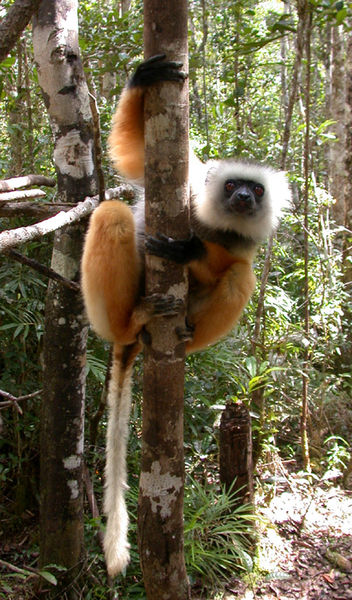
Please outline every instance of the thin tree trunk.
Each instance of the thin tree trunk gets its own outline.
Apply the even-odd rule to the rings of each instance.
[[[259,294],[258,299],[255,320],[255,325],[252,340],[252,352],[256,359],[258,373],[260,364],[267,359],[267,352],[264,341],[265,333],[265,328],[263,323],[265,315],[265,296],[266,288],[271,267],[271,259],[274,237],[273,233],[269,238],[261,277]],[[253,443],[252,454],[253,469],[256,466],[261,454],[263,443],[263,428],[265,420],[265,415],[266,411],[264,394],[265,390],[264,384],[259,389],[253,390],[251,398],[251,405],[255,412],[259,414],[259,421],[260,425]]]
[[[61,586],[65,586],[65,597],[76,598],[72,583],[76,577],[83,552],[83,458],[84,424],[85,362],[87,330],[80,294],[51,280],[47,292],[44,347],[44,376],[41,424],[41,500],[40,533],[40,562],[42,566],[53,563],[65,566],[67,570],[55,592],[57,598]],[[61,202],[78,202],[96,193],[96,182],[93,151],[93,131],[88,94],[79,53],[78,38],[77,0],[45,0],[40,5],[33,23],[33,45],[39,80],[50,117],[54,138],[54,157],[58,178],[58,192]],[[78,222],[55,233],[52,267],[60,274],[72,280],[78,281],[85,222]]]
[[[296,49],[296,56],[294,64],[290,87],[290,93],[288,94],[286,79],[286,70],[282,66],[281,75],[283,104],[285,117],[285,123],[283,135],[281,163],[281,169],[287,169],[287,163],[293,111],[297,96],[298,84],[304,50],[305,33],[307,25],[307,21],[305,12],[306,0],[298,0],[297,5],[298,18],[299,18],[295,43]],[[274,238],[274,233],[269,239],[261,279],[259,296],[256,313],[255,322],[255,327],[252,342],[252,350],[258,365],[262,362],[266,360],[267,356],[264,340],[260,339],[263,334],[262,322],[265,312],[265,292],[270,271],[272,251]],[[265,423],[265,388],[264,386],[259,389],[254,391],[251,399],[252,405],[260,416],[260,423]],[[261,454],[263,442],[262,431],[261,425],[253,444],[253,465],[255,466]],[[284,58],[286,45],[282,40],[281,47],[282,58]],[[289,12],[287,5],[285,3],[285,13]]]
[[[351,366],[352,356],[352,328],[351,324],[352,318],[352,247],[351,243],[352,232],[352,155],[351,151],[352,143],[352,36],[350,35],[347,46],[346,69],[346,140],[345,163],[346,176],[345,187],[345,210],[344,221],[345,231],[343,249],[343,278],[347,295],[347,299],[344,303],[344,317],[345,339],[344,346],[342,350],[342,362],[347,366]]]
[[[284,130],[283,134],[281,168],[285,169],[287,165],[288,147],[291,131],[292,115],[297,96],[298,83],[304,49],[304,45],[306,22],[305,14],[306,6],[306,0],[297,0],[297,6],[298,20],[296,40],[296,53],[291,83],[291,90],[289,96]]]
[[[138,516],[140,556],[146,592],[148,600],[186,600],[190,595],[183,554],[183,499],[184,477],[183,432],[184,344],[176,336],[176,326],[184,325],[184,316],[154,320],[148,327],[147,334],[150,340],[145,349],[142,462]],[[175,237],[184,237],[188,227],[187,205],[189,192],[187,183],[188,155],[188,86],[174,83],[164,83],[148,91],[145,107],[146,162],[145,171],[147,232],[155,234],[158,230]],[[187,1],[176,0],[161,3],[157,0],[145,0],[145,57],[165,52],[168,59],[183,61],[183,69],[187,71]],[[186,270],[173,264],[165,267],[165,261],[147,256],[146,288],[148,295],[155,292],[172,294],[184,299],[187,292]]]
[[[312,14],[307,2],[305,17],[307,24],[306,45],[305,43],[307,64],[306,69],[305,96],[305,138],[304,161],[304,329],[307,340],[310,338],[310,314],[309,291],[309,222],[308,217],[309,181],[310,145],[310,79],[311,57],[311,47],[310,49],[311,37]],[[301,420],[300,427],[303,465],[306,471],[310,471],[310,466],[309,443],[307,426],[309,409],[308,405],[309,395],[309,377],[308,373],[310,361],[310,348],[308,345],[304,352],[304,362],[302,372],[302,401]]]
[[[329,144],[330,155],[329,158],[329,168],[330,190],[335,201],[332,207],[332,212],[337,224],[344,225],[345,221],[345,197],[344,193],[345,177],[345,148],[346,126],[345,121],[346,81],[345,72],[346,68],[345,57],[345,46],[343,42],[343,35],[338,26],[331,27],[331,82],[330,107],[330,117],[334,122],[331,127],[337,138],[335,143]]]
[[[288,42],[286,36],[282,36],[280,43],[281,65],[281,85],[282,107],[282,112],[284,116],[287,114],[289,105],[289,97],[287,81],[287,52]],[[288,1],[284,1],[284,13],[285,15],[289,14],[289,5]]]
[[[13,88],[13,100],[9,115],[10,128],[9,129],[11,149],[11,157],[10,166],[7,174],[11,176],[16,176],[22,174],[23,161],[24,139],[24,134],[22,124],[22,114],[24,110],[23,95],[23,79],[22,75],[23,71],[22,50],[21,43],[17,43],[17,57],[18,63],[16,87]],[[11,93],[12,83],[9,81]]]
[[[205,134],[207,145],[207,152],[209,152],[209,134],[208,111],[207,91],[206,80],[207,67],[206,62],[206,45],[208,34],[207,9],[206,11],[206,0],[201,0],[202,10],[202,21],[203,39],[200,47],[202,58],[202,77],[203,87],[204,109],[204,124]]]
[[[28,153],[28,162],[29,168],[33,171],[35,170],[34,163],[34,150],[33,127],[33,116],[31,94],[31,87],[29,73],[28,56],[27,47],[25,39],[24,39],[22,44],[23,48],[24,64],[24,75],[25,91],[24,89],[26,106],[28,129],[27,139]]]

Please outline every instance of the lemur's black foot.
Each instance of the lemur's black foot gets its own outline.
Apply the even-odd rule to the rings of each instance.
[[[182,62],[170,61],[165,60],[166,56],[164,53],[159,55],[156,55],[142,62],[137,68],[129,83],[129,87],[145,87],[160,81],[170,81],[183,82],[188,76],[185,72],[181,71]]]
[[[185,325],[182,327],[176,327],[176,334],[178,338],[181,342],[187,342],[192,340],[193,338],[195,327],[189,324],[186,319]]]
[[[202,241],[196,235],[192,235],[189,239],[175,240],[162,234],[157,234],[157,237],[150,236],[146,236],[145,241],[145,245],[146,251],[150,254],[164,258],[180,264],[187,264],[193,260],[201,259],[206,254],[206,249]]]
[[[172,316],[176,315],[180,312],[184,305],[183,301],[180,299],[176,299],[174,296],[155,293],[149,296],[144,297],[142,300],[143,307],[149,312],[151,316]]]

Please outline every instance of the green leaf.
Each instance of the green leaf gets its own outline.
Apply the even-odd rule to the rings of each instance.
[[[40,570],[39,573],[40,576],[50,583],[55,586],[57,585],[57,580],[55,576],[51,573],[47,571],[43,570]]]
[[[14,56],[12,57],[8,57],[1,62],[0,65],[0,69],[12,67],[15,63],[16,61],[16,57]]]

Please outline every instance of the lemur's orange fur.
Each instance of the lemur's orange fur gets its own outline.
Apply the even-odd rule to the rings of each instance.
[[[207,253],[206,258],[200,261],[193,261],[189,266],[191,278],[191,292],[194,278],[196,288],[192,302],[189,307],[188,317],[194,328],[192,340],[188,342],[186,347],[188,352],[201,349],[223,337],[235,324],[254,289],[255,279],[250,262],[240,257],[233,256],[226,250],[217,244],[205,242]]]
[[[136,248],[133,216],[129,207],[120,201],[105,201],[94,211],[88,231],[82,265],[82,284],[89,318],[95,329],[102,337],[119,344],[133,344],[149,316],[139,302],[140,276],[141,272],[140,259]],[[217,340],[228,332],[238,319],[254,288],[255,280],[251,266],[253,251],[244,256],[234,256],[218,244],[205,242],[207,253],[204,259],[190,263],[189,267],[192,277],[198,288],[190,304],[188,317],[194,329],[193,339],[187,343],[187,352],[200,349]],[[123,91],[114,117],[109,142],[110,153],[115,166],[130,179],[141,180],[144,174],[143,90],[139,88],[128,88]]]
[[[130,179],[135,180],[143,177],[144,173],[144,135],[143,112],[143,89],[137,87],[132,89],[128,88],[123,91],[120,98],[118,108],[113,118],[112,127],[109,139],[110,154],[113,161],[118,170]]]
[[[124,203],[117,201],[104,201],[93,213],[86,240],[82,263],[82,285],[85,298],[88,316],[95,330],[104,338],[117,344],[128,345],[136,341],[137,337],[150,315],[139,298],[141,267],[141,261],[136,247],[133,215],[129,207]],[[240,256],[234,256],[217,244],[205,242],[207,253],[204,259],[191,262],[189,266],[193,291],[189,307],[188,318],[194,328],[193,339],[186,343],[188,352],[200,349],[224,336],[237,321],[253,290],[255,282],[250,261]]]
[[[82,262],[82,285],[88,316],[98,334],[108,340],[124,346],[136,342],[137,335],[150,316],[147,309],[143,303],[139,303],[139,293],[141,269],[141,260],[135,244],[135,229],[133,216],[129,207],[122,202],[110,201],[105,201],[93,213],[86,239]]]

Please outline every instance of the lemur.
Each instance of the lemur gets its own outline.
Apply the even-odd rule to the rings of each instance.
[[[153,315],[174,313],[178,304],[170,298],[144,296],[144,251],[188,266],[190,283],[187,311],[187,325],[192,334],[186,345],[187,352],[203,349],[227,334],[238,320],[254,289],[255,281],[252,264],[257,248],[276,228],[283,208],[290,200],[290,190],[285,174],[264,165],[235,159],[201,162],[190,149],[190,215],[192,235],[187,240],[174,240],[164,236],[146,237],[144,231],[144,200],[140,199],[134,210],[120,201],[103,201],[92,215],[85,242],[82,263],[82,288],[88,318],[97,334],[114,343],[114,356],[108,398],[110,412],[107,436],[106,484],[104,509],[107,515],[107,525],[104,543],[105,553],[109,574],[115,575],[127,566],[129,559],[129,546],[127,540],[128,518],[124,498],[126,483],[125,461],[130,407],[130,380],[134,359],[141,348],[140,335],[144,326]],[[185,75],[181,70],[181,63],[165,60],[165,55],[158,55],[141,63],[122,93],[114,116],[109,141],[110,155],[115,165],[128,179],[141,182],[144,174],[144,139],[143,106],[145,89],[159,81],[183,82]]]

